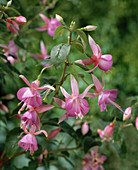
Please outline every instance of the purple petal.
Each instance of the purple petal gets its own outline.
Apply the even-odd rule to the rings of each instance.
[[[86,59],[83,59],[75,61],[77,63],[84,65],[89,65],[93,64],[93,60],[90,58]]]
[[[18,76],[29,86],[31,86],[28,80],[22,75]]]
[[[40,42],[41,52],[44,56],[45,55],[47,54],[47,49],[46,49],[44,44],[43,41]]]
[[[113,63],[112,56],[110,55],[102,55],[99,61],[99,63],[98,67],[102,70],[107,71],[111,68]]]
[[[40,95],[36,95],[38,96],[35,96],[31,98],[30,97],[30,101],[26,104],[33,106],[31,107],[37,107],[41,105],[42,104],[42,100]]]
[[[48,89],[55,90],[55,88],[54,87],[49,85],[44,85],[46,86],[40,87],[39,86],[38,90],[44,90]]]
[[[86,97],[86,95],[91,88],[92,86],[93,88],[94,84],[89,85],[87,88],[86,88],[82,94],[80,94],[81,99],[82,98]]]
[[[103,91],[103,93],[99,95],[98,100],[98,104],[99,106],[104,103],[106,103],[106,102],[109,97],[110,93],[109,92],[105,93]]]
[[[95,56],[98,56],[98,48],[95,42],[89,34],[88,40],[89,38],[89,43],[93,53]]]
[[[57,104],[63,109],[65,109],[65,102],[62,100],[58,98],[54,97],[53,98],[56,103]]]
[[[44,15],[42,14],[40,14],[41,19],[42,18],[44,22],[48,24],[50,20]]]
[[[85,97],[94,98],[94,97],[98,97],[100,95],[97,93],[87,93]]]
[[[103,93],[109,93],[109,96],[110,100],[114,101],[116,99],[117,95],[117,89],[114,89],[110,90],[104,90]],[[110,102],[108,101],[106,101],[106,104],[110,104]]]
[[[18,90],[18,92],[17,92],[17,96],[19,100],[22,100],[23,98],[27,96],[31,97],[34,96],[31,91],[31,92],[29,87],[25,87]],[[24,93],[26,94],[26,96],[24,96]],[[23,96],[24,96],[24,97]]]
[[[8,46],[3,44],[0,44],[0,47],[7,49],[8,49]]]
[[[71,99],[72,97],[72,96],[66,92],[66,90],[62,87],[60,87],[62,94],[66,97],[64,98]]]
[[[79,91],[78,84],[76,80],[73,76],[72,74],[71,77],[71,81],[72,95],[74,96],[78,96],[79,95]]]
[[[41,106],[40,106],[35,109],[37,113],[42,113],[47,111],[55,107],[56,106],[50,105],[43,105]]]
[[[97,91],[98,92],[102,91],[102,86],[100,82],[97,77],[92,74],[92,78]]]
[[[46,25],[43,26],[35,29],[38,31],[44,31],[48,29],[48,26]]]

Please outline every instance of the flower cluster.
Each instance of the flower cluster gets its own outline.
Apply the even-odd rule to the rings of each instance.
[[[55,106],[51,105],[40,105],[42,104],[42,100],[40,94],[38,90],[43,90],[50,89],[54,90],[54,88],[52,86],[48,85],[42,86],[44,87],[39,87],[40,83],[40,81],[36,80],[31,83],[33,84],[30,84],[28,80],[22,75],[19,77],[22,78],[24,81],[29,87],[24,87],[19,90],[18,89],[17,96],[20,101],[21,99],[21,103],[24,103],[19,111],[19,114],[23,111],[25,107],[28,109],[21,117],[21,127],[24,131],[26,134],[23,138],[19,140],[18,145],[24,149],[26,150],[30,150],[30,154],[31,154],[38,149],[37,144],[37,142],[35,138],[35,135],[37,135],[41,133],[44,133],[46,137],[48,136],[46,131],[42,130],[40,130],[40,119],[38,115],[38,113],[42,113],[47,111],[53,108]],[[36,133],[36,129],[37,127],[38,131]],[[29,127],[31,129],[28,131]],[[20,106],[20,103],[19,104]]]
[[[98,147],[96,147],[95,150],[91,150],[90,153],[86,154],[82,162],[83,167],[82,170],[104,170],[104,169],[102,165],[106,159],[106,157],[98,153]]]

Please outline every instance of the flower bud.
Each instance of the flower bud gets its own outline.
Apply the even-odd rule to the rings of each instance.
[[[89,126],[87,122],[84,122],[81,128],[81,131],[83,135],[87,134],[89,130]]]
[[[64,22],[62,17],[60,15],[56,14],[56,18],[58,22],[63,23]]]
[[[138,117],[136,117],[136,121],[135,124],[137,131],[138,129]]]
[[[15,18],[16,22],[22,25],[23,25],[27,22],[26,18],[22,16],[19,16]]]
[[[7,2],[7,4],[6,8],[9,8],[7,7],[11,6],[12,2],[12,0],[9,0],[11,1]]]
[[[18,24],[10,19],[6,19],[6,21],[13,25],[13,26],[15,26],[13,27],[7,23],[7,28],[9,29],[10,32],[14,33],[14,34],[17,34],[18,32],[17,30],[19,30],[19,27]],[[14,27],[16,27],[14,28]],[[15,29],[15,28],[17,28]],[[17,30],[16,30],[17,29]]]
[[[85,31],[92,31],[96,29],[97,27],[98,26],[89,25],[83,28]]]
[[[107,138],[108,137],[112,136],[113,132],[114,123],[110,123],[110,125],[106,126],[104,130],[104,134]]]
[[[8,106],[3,105],[5,104],[0,104],[0,109],[7,113],[9,111],[7,107]]]
[[[131,113],[132,107],[128,107],[124,112],[123,117],[123,121],[125,121],[129,119],[130,119],[131,115]]]
[[[48,139],[52,139],[56,137],[61,129],[59,128],[57,129],[55,129],[51,131],[48,135]]]
[[[15,96],[12,94],[8,94],[4,96],[3,95],[2,99],[9,100],[13,99]]]

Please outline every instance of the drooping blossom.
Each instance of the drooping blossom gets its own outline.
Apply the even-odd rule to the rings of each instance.
[[[95,150],[91,150],[90,153],[86,154],[82,162],[82,170],[104,170],[104,167],[102,165],[106,159],[106,157],[98,153],[98,147],[96,147]]]
[[[44,60],[48,58],[49,58],[51,57],[47,55],[47,50],[42,40],[40,43],[41,53],[39,54],[30,53],[30,56],[34,57],[36,59]],[[50,64],[45,64],[44,67],[49,65]]]
[[[84,122],[82,126],[81,127],[81,131],[83,135],[87,134],[89,130],[89,126],[87,122]]]
[[[48,150],[46,149],[44,150],[43,151],[39,157],[38,156],[39,167],[41,164],[44,157],[46,159],[48,154]]]
[[[30,154],[33,155],[34,151],[36,151],[38,149],[37,142],[35,136],[35,135],[39,135],[41,133],[45,133],[43,134],[47,137],[48,136],[46,131],[44,130],[42,130],[35,132],[36,130],[36,126],[34,125],[33,124],[30,128],[29,133],[27,130],[23,131],[27,134],[26,135],[22,137],[23,138],[19,140],[18,145],[27,151],[28,150],[30,150]]]
[[[105,109],[106,111],[107,104],[112,104],[116,107],[123,112],[123,111],[120,106],[116,103],[114,101],[117,96],[117,89],[109,90],[104,90],[105,84],[103,75],[102,74],[103,88],[100,82],[97,77],[92,74],[92,78],[95,86],[95,92],[97,93],[87,93],[86,97],[95,98],[93,97],[98,97],[98,105],[100,106],[100,110],[102,113]]]
[[[61,130],[61,128],[59,128],[52,130],[48,135],[48,139],[52,139],[56,137]]]
[[[92,69],[87,72],[91,72],[97,67],[98,67],[102,70],[104,71],[108,71],[112,66],[113,62],[112,57],[112,55],[108,54],[102,55],[101,50],[101,49],[95,42],[92,38],[93,37],[89,36],[89,43],[93,53],[92,57],[87,59],[83,59],[75,61],[77,63],[84,65],[90,65],[94,64],[94,65],[93,69]]]
[[[23,114],[23,116],[21,118],[21,128],[25,130],[26,128],[27,130],[29,126],[35,125],[38,130],[40,130],[40,120],[38,114],[38,113],[42,113],[47,111],[55,107],[52,105],[42,105],[38,107],[36,107],[28,106],[29,110]]]
[[[127,107],[123,114],[123,121],[129,120],[131,116],[132,107],[128,107],[128,109]]]
[[[4,48],[3,49],[3,54],[7,57],[7,60],[5,59],[4,60],[6,63],[8,59],[8,61],[12,64],[14,64],[15,59],[12,57],[13,56],[16,56],[14,57],[18,58],[17,54],[18,48],[15,44],[13,40],[11,40],[8,45],[2,44],[0,44],[0,47]],[[13,55],[11,56],[9,55]]]
[[[43,90],[50,89],[55,90],[54,87],[50,86],[51,85],[46,85],[42,87],[39,87],[40,83],[40,81],[36,80],[31,83],[33,84],[30,84],[28,80],[22,75],[20,75],[20,78],[24,79],[22,80],[30,87],[24,87],[18,90],[17,95],[18,99],[22,101],[20,102],[24,102],[24,103],[20,110],[19,109],[19,114],[23,109],[24,111],[25,106],[29,106],[29,105],[33,107],[37,107],[41,105],[42,103],[41,95],[40,94],[38,90]]]
[[[48,34],[51,36],[54,36],[54,33],[57,27],[61,25],[61,23],[56,20],[58,19],[50,17],[52,18],[50,19],[48,19],[45,15],[41,14],[40,15],[40,16],[43,20],[45,23],[45,25],[41,27],[36,29],[38,31],[43,31],[48,30]]]
[[[18,24],[16,22],[8,18],[8,19],[5,20],[10,23],[10,24],[7,23],[7,27],[9,29],[10,32],[14,33],[14,34],[17,34],[18,32],[17,30],[19,30],[19,27]],[[13,25],[14,27],[10,26]],[[12,24],[10,25],[10,24]],[[16,27],[14,28],[14,27]],[[17,28],[15,29],[15,28]],[[16,29],[18,29],[16,30]]]
[[[138,117],[136,117],[135,125],[137,130],[138,130]]]
[[[26,18],[23,16],[17,16],[19,17],[15,17],[15,21],[20,24],[23,25],[27,22]]]
[[[104,130],[98,129],[97,132],[99,134],[100,138],[106,140],[107,141],[111,140],[110,136],[111,137],[113,133],[113,131],[114,123],[111,123],[107,126],[106,126]]]
[[[66,116],[66,118],[71,117],[80,117],[82,119],[84,115],[88,113],[89,109],[89,106],[87,100],[83,99],[86,95],[87,93],[93,85],[92,84],[87,87],[82,94],[79,94],[79,90],[77,81],[76,80],[73,76],[72,74],[71,76],[71,81],[72,95],[68,94],[64,88],[62,87],[60,87],[62,93],[65,97],[65,102],[57,98],[54,98],[55,102],[62,108],[68,111],[62,116],[63,120],[64,120]]]

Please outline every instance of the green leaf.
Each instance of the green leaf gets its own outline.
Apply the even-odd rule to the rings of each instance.
[[[98,146],[96,145],[100,146],[101,144],[101,142],[99,141],[95,141],[92,137],[88,136],[87,136],[83,139],[82,144],[84,148],[84,152],[87,153],[90,148],[94,146]]]
[[[78,49],[81,53],[84,53],[84,49],[82,43],[77,41],[73,41],[75,42],[72,42],[72,46],[73,46]]]
[[[62,35],[65,31],[66,30],[64,26],[62,25],[60,26],[58,26],[55,31],[54,34],[53,40],[54,39],[55,39]]]
[[[20,128],[14,128],[13,130],[9,131],[8,135],[7,133],[5,148],[7,156],[10,158],[12,157],[19,147],[18,143],[17,145],[19,139],[17,138],[20,134],[22,131]]]
[[[87,38],[86,34],[82,31],[81,30],[77,30],[77,32],[80,36],[83,46],[83,47],[86,51],[87,45]]]
[[[19,46],[20,48],[25,49],[24,45],[18,38],[14,40],[15,44]]]
[[[63,123],[62,121],[59,125],[59,126],[63,131],[67,133],[76,140],[78,140],[78,135],[77,134],[71,126],[64,121]]]
[[[70,50],[70,46],[71,47],[69,44],[64,44],[62,43],[58,45],[53,47],[51,51],[51,55],[50,53],[51,58],[51,62],[55,67],[56,69],[60,67],[64,62],[65,61],[68,54]]]

